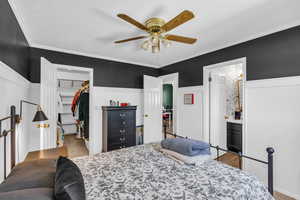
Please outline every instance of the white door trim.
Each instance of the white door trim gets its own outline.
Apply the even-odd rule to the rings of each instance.
[[[179,78],[179,73],[178,73],[167,74],[169,75],[160,76],[161,80],[162,78],[163,84],[168,84],[168,83],[173,85],[173,134],[177,134],[178,132],[178,96]]]
[[[237,64],[242,64],[243,72],[244,73],[243,80],[243,93],[244,91],[243,100],[243,114],[242,112],[243,118],[243,153],[246,154],[246,147],[247,129],[247,91],[245,85],[246,87],[246,76],[247,72],[246,70],[247,66],[247,61],[246,56],[242,58],[236,59],[220,63],[210,65],[206,66],[203,67],[203,90],[204,88],[203,94],[204,98],[203,99],[204,102],[203,107],[204,111],[203,124],[203,129],[204,141],[209,142],[209,137],[210,139],[209,132],[209,102],[210,102],[209,95],[209,82],[208,80],[209,76],[209,72],[213,69],[226,66]]]
[[[90,95],[89,102],[90,100],[89,113],[90,118],[89,123],[89,146],[89,154],[92,155],[96,153],[95,150],[96,149],[95,146],[96,144],[94,140],[95,136],[95,131],[94,122],[95,116],[94,107],[94,81],[93,77],[94,71],[92,68],[88,68],[82,67],[73,66],[58,64],[53,64],[56,66],[56,70],[61,69],[65,70],[76,71],[88,72],[89,73],[90,91]],[[56,131],[55,133],[55,138],[56,136]],[[43,59],[45,58],[40,58]]]

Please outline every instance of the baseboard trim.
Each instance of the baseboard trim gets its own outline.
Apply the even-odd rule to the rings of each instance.
[[[287,196],[288,196],[295,199],[300,199],[300,195],[296,194],[294,194],[285,190],[279,188],[275,188],[275,191]]]

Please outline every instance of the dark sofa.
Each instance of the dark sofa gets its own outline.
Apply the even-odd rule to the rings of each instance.
[[[15,167],[4,182],[0,186],[0,199],[3,200],[54,200],[54,187],[56,168],[56,160],[51,159],[44,159],[33,161],[20,163]]]

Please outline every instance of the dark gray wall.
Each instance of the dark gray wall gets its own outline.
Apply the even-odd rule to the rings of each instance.
[[[38,83],[40,82],[40,58],[43,57],[53,63],[60,64],[78,66],[92,68],[94,69],[94,85],[97,86],[113,87],[136,88],[143,88],[143,75],[158,76],[158,70],[154,68],[147,67],[113,61],[71,54],[53,51],[35,48],[30,48],[30,78],[31,82]]]
[[[27,41],[22,31],[12,10],[7,0],[0,0],[0,60],[5,63],[24,77],[29,79],[29,46]]]
[[[160,75],[164,75],[170,73],[179,72],[179,87],[202,85],[203,83],[203,66],[209,65],[243,57],[247,57],[247,80],[254,80],[272,78],[292,76],[300,75],[300,26],[298,26],[293,28],[276,33],[253,40],[203,55],[167,66],[160,69]]]
[[[76,55],[35,48],[30,48],[27,41],[7,0],[0,0],[0,60],[4,62],[27,79],[35,83],[40,82],[40,57],[44,57],[54,63],[94,68],[94,80],[96,86],[139,88],[143,88],[143,74],[156,76],[179,72],[179,87],[187,86],[202,85],[203,67],[204,66],[243,57],[247,57],[247,80],[253,80],[300,75],[300,26],[266,36],[200,56],[170,65],[158,70],[153,68],[146,67],[106,60]]]

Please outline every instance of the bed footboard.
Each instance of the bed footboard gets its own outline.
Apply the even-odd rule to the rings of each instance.
[[[217,151],[217,160],[219,160],[220,151],[236,154],[239,158],[240,164],[240,170],[241,168],[241,164],[242,158],[250,159],[251,160],[261,163],[266,164],[268,167],[268,190],[273,197],[274,192],[273,187],[273,159],[274,149],[271,147],[266,148],[267,155],[268,161],[265,161],[248,156],[241,153],[237,153],[232,151],[221,148],[218,146],[214,146],[210,144],[210,147],[216,149]],[[164,137],[167,138],[167,135],[170,135],[174,137],[187,138],[176,134],[171,134],[166,132],[166,127],[164,127]]]

